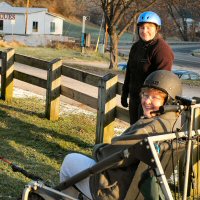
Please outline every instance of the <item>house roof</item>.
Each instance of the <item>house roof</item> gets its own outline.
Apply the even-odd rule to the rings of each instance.
[[[10,13],[23,14],[27,13],[27,8],[25,7],[14,7],[11,5],[5,2],[1,2],[0,5],[0,13]],[[47,12],[45,13],[54,17],[61,18],[59,19],[65,20],[64,18],[54,13],[49,13],[47,8],[30,8],[29,6],[28,11],[29,15],[30,13],[45,12]]]
[[[50,15],[51,16],[59,18],[63,20],[64,20],[66,19],[54,13],[51,13],[47,12],[46,14]]]
[[[27,12],[27,8],[25,7],[14,7],[9,4],[5,2],[1,2],[0,5],[0,14],[1,12],[6,13],[19,13],[23,14]],[[49,10],[46,8],[28,8],[28,13],[43,12],[43,11],[47,12]]]

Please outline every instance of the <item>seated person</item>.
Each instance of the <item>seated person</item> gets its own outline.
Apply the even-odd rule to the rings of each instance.
[[[116,152],[128,147],[133,147],[130,155],[126,161],[121,165],[115,166],[99,174],[95,174],[77,183],[76,186],[82,193],[90,199],[107,200],[124,200],[125,197],[130,184],[133,178],[134,174],[139,162],[134,156],[137,154],[137,145],[135,145],[143,139],[151,135],[167,133],[173,132],[176,126],[180,113],[172,111],[159,115],[151,112],[159,110],[159,107],[168,104],[172,104],[176,101],[174,97],[182,94],[182,87],[181,82],[178,77],[169,71],[163,70],[159,70],[150,74],[146,79],[141,90],[140,97],[141,95],[141,102],[144,114],[144,117],[138,120],[135,124],[130,127],[121,135],[113,138],[110,144],[97,144],[94,149],[93,154],[93,159],[82,154],[78,153],[71,153],[66,156],[62,164],[60,172],[60,181],[62,182],[76,174],[94,165],[98,162],[102,160]],[[159,199],[159,197],[146,198],[149,199]]]

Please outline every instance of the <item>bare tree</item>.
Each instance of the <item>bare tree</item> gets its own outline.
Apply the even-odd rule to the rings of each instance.
[[[124,33],[133,23],[136,15],[150,8],[157,0],[153,0],[145,1],[142,2],[138,0],[100,0],[100,5],[104,13],[105,19],[108,26],[108,32],[110,40],[110,67],[108,68],[113,69],[111,68],[117,69],[118,61],[118,47],[119,41],[121,37]],[[127,19],[124,22],[123,19]]]
[[[199,0],[169,0],[165,2],[167,3],[168,12],[172,18],[178,30],[180,37],[185,41],[187,41],[193,38],[194,38],[195,30],[195,22],[199,20],[200,16],[199,12],[200,6]],[[192,19],[192,23],[191,21],[189,24],[188,19]]]
[[[61,0],[63,1],[57,0],[47,0],[43,1],[39,0],[29,0],[29,6],[32,7],[41,7],[48,8],[48,11],[51,12],[59,14],[66,17],[76,16],[77,12],[78,9],[80,13],[80,9],[79,4],[80,0]],[[7,0],[7,2],[12,4],[14,6],[20,6],[25,7],[26,5],[27,0]],[[84,3],[82,3],[81,5],[83,8],[84,4]]]

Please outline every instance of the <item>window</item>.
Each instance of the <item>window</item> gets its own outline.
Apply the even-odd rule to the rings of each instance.
[[[3,30],[3,20],[0,20],[0,30]]]
[[[32,30],[34,32],[38,32],[38,22],[33,21],[33,25]]]
[[[50,22],[50,32],[55,32],[55,22]]]

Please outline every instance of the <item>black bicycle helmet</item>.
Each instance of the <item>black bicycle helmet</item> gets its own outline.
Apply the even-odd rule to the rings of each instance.
[[[181,96],[182,92],[182,85],[181,81],[178,77],[178,76],[173,73],[173,72],[165,70],[159,70],[152,72],[145,80],[143,86],[144,87],[154,88],[158,89],[162,91],[168,95],[168,100],[171,99],[175,100],[176,95],[177,96]]]

